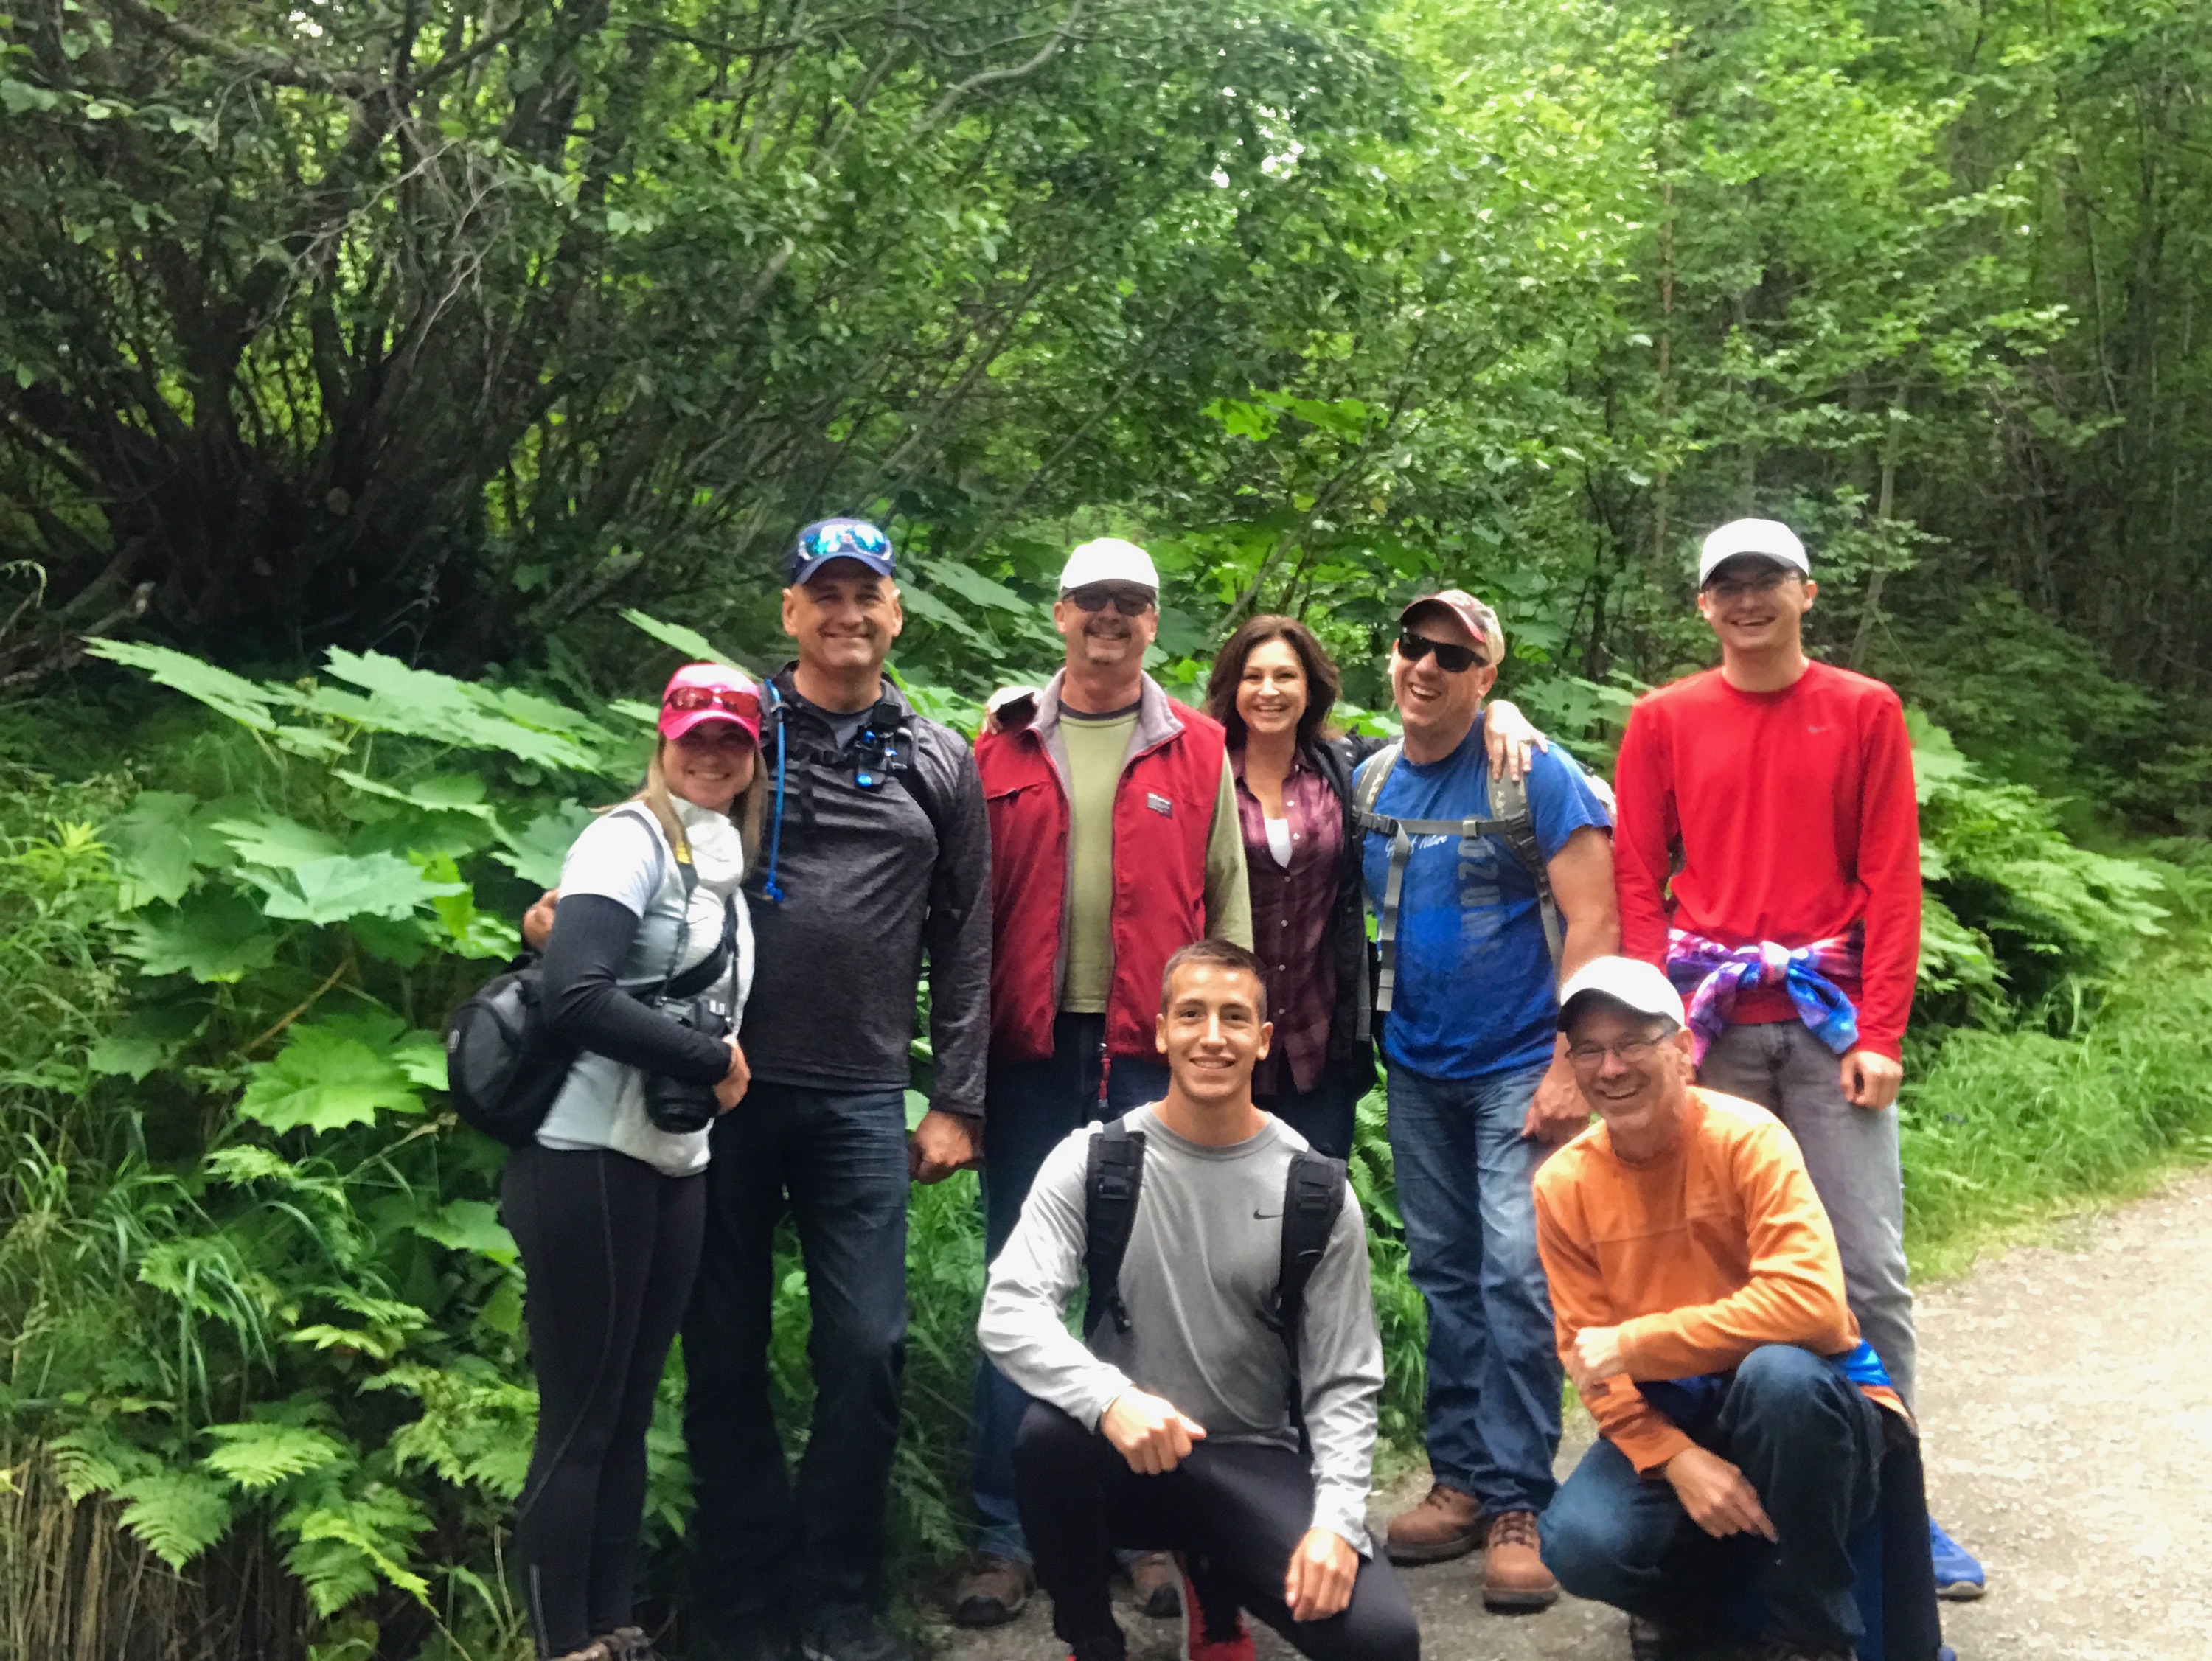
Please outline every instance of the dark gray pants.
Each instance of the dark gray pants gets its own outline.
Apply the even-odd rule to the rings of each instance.
[[[1850,1103],[1842,1092],[1839,1058],[1799,1021],[1729,1027],[1710,1046],[1699,1070],[1699,1082],[1706,1088],[1754,1102],[1775,1113],[1794,1136],[1836,1234],[1850,1308],[1907,1404],[1914,1399],[1916,1352],[1912,1298],[1903,1238],[1904,1214],[1898,1113],[1894,1106],[1875,1112]]]

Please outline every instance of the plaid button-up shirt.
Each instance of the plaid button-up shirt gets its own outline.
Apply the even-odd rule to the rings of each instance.
[[[1344,845],[1344,807],[1324,778],[1300,754],[1283,786],[1284,807],[1292,841],[1290,865],[1279,865],[1268,843],[1264,809],[1244,782],[1244,756],[1242,749],[1231,752],[1250,886],[1255,949],[1265,973],[1269,1017],[1275,1026],[1270,1054],[1260,1063],[1254,1077],[1255,1094],[1264,1097],[1315,1088],[1326,1070],[1336,989],[1330,932]]]

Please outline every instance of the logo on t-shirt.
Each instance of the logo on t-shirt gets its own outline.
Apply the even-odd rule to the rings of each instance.
[[[1147,792],[1146,804],[1152,811],[1166,816],[1172,816],[1172,804],[1168,797],[1155,792]]]

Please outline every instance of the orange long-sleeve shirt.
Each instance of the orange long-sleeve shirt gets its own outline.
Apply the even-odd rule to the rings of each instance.
[[[1646,1401],[1633,1382],[1731,1371],[1761,1344],[1789,1343],[1831,1357],[1853,1350],[1859,1342],[1832,1228],[1789,1131],[1760,1106],[1693,1087],[1682,1137],[1668,1153],[1639,1165],[1619,1158],[1601,1123],[1577,1137],[1544,1164],[1534,1180],[1538,1241],[1554,1308],[1556,1340],[1563,1359],[1571,1357],[1577,1334],[1585,1327],[1619,1326],[1626,1373],[1584,1397],[1603,1434],[1647,1473],[1692,1445],[1690,1438]],[[1869,1388],[1868,1394],[1893,1406],[1894,1392]]]

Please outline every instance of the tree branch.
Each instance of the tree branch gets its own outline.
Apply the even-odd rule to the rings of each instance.
[[[143,0],[101,0],[107,9],[147,32],[262,80],[358,100],[381,88],[381,82],[358,74],[334,75],[310,68],[272,52],[235,45],[161,11]]]
[[[915,127],[915,133],[920,134],[939,124],[964,97],[987,85],[1024,78],[1042,69],[1071,35],[1084,8],[1085,0],[1073,0],[1065,18],[1037,52],[1022,64],[980,71],[951,87]]]

